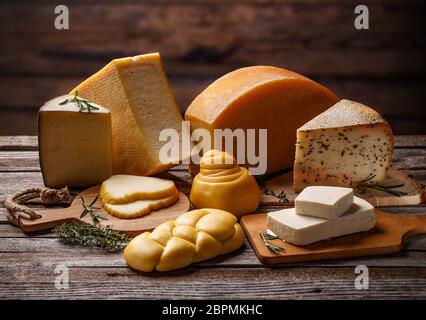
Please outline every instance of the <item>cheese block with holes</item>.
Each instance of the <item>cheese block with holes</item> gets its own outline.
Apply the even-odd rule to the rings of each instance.
[[[368,183],[383,183],[391,163],[393,151],[393,136],[391,128],[381,115],[374,110],[362,104],[347,100],[341,101],[302,126],[297,131],[297,143],[294,167],[294,180],[293,188],[297,192],[310,185],[320,185],[353,186],[356,182],[368,179]]]
[[[298,127],[336,103],[338,99],[332,92],[315,82],[297,73],[276,67],[268,66],[253,66],[236,70],[225,75],[214,82],[198,95],[188,108],[185,114],[185,119],[191,121],[191,131],[201,128],[206,129],[212,133],[214,129],[267,129],[267,174],[293,165],[296,138],[295,134]]]
[[[113,139],[113,159],[114,173],[119,173],[143,175],[152,175],[166,170],[188,156],[173,153],[168,159],[160,159],[160,148],[165,145],[166,141],[160,141],[160,132],[165,129],[174,129],[181,137],[182,127],[182,117],[164,70],[158,53],[115,59],[98,72],[73,89],[71,93],[77,92],[81,96],[102,105],[111,111]],[[176,145],[172,140],[168,145]]]
[[[90,102],[94,109],[82,111],[73,95],[63,95],[49,101],[41,107],[38,119],[38,136],[40,163],[45,186],[57,188],[65,186],[74,187],[83,187],[92,186],[100,183],[112,175],[112,145],[111,116],[110,111],[97,104]]]

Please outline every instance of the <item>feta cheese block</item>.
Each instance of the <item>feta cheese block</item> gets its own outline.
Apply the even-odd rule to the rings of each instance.
[[[246,136],[249,129],[256,129],[256,140],[258,140],[258,129],[267,129],[267,144],[266,173],[272,173],[292,166],[294,159],[294,152],[296,139],[295,135],[296,129],[337,102],[338,98],[328,89],[313,81],[295,72],[272,66],[251,66],[233,71],[216,80],[195,98],[186,111],[185,119],[191,122],[191,131],[201,128],[210,132],[212,140],[212,148],[222,151],[230,151],[224,147],[214,146],[214,129],[220,129],[243,130]],[[246,166],[250,166],[247,160],[249,152],[245,150],[245,158],[247,163],[237,163]],[[197,169],[194,165],[189,168],[195,173]],[[232,155],[236,156],[238,152],[235,147]],[[253,146],[257,145],[256,150],[260,150],[257,141]]]
[[[340,216],[350,208],[353,203],[353,189],[349,188],[328,186],[310,186],[312,187],[307,187],[295,198],[295,210],[297,214],[329,219],[333,219]]]
[[[331,185],[352,187],[359,181],[369,179],[368,183],[382,183],[391,164],[393,149],[393,134],[390,126],[376,111],[362,104],[347,100],[342,100],[301,127],[297,131],[296,154],[295,153],[293,188],[297,192],[302,191],[306,186],[315,185]]]
[[[306,245],[331,238],[369,230],[375,226],[375,216],[374,207],[364,200],[354,196],[354,202],[350,209],[341,216],[335,219],[325,219],[301,215],[297,214],[294,208],[279,210],[281,211],[271,212],[267,214],[267,228],[275,234],[281,239],[289,243],[296,245]]]
[[[189,156],[189,151],[184,154],[172,152],[168,153],[169,157],[161,160],[160,151],[163,146],[180,149],[182,132],[182,116],[165,73],[158,53],[137,56],[118,59],[112,61],[102,69],[73,89],[71,93],[77,92],[81,96],[102,105],[111,111],[113,139],[113,163],[114,173],[145,175],[152,175],[166,170]],[[160,141],[160,133],[165,129],[170,129],[176,132],[178,139]]]
[[[179,192],[176,190],[171,196],[154,200],[139,200],[132,202],[124,204],[116,204],[104,203],[103,208],[110,214],[119,218],[125,219],[141,217],[151,212],[152,211],[171,206],[173,204],[179,199]]]
[[[40,166],[43,176],[44,184],[49,187],[58,188],[66,185],[70,187],[86,187],[95,185],[100,183],[112,175],[112,139],[111,116],[110,111],[97,104],[89,102],[94,108],[90,110],[81,110],[74,95],[63,95],[49,101],[40,108],[38,119],[38,135]]]
[[[103,202],[103,203],[114,204],[127,204],[134,201],[141,200],[156,200],[169,197],[177,193],[177,189],[173,181],[159,178],[129,175],[114,175],[102,183],[100,191],[100,196]]]

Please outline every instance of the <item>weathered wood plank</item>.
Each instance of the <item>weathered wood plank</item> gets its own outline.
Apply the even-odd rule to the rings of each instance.
[[[27,172],[34,171],[40,171],[39,158],[38,151],[0,151],[0,171],[7,172],[23,171]]]
[[[369,268],[369,290],[356,290],[354,284],[356,276],[352,267],[348,268],[256,268],[250,269],[232,268],[228,269],[216,268],[210,270],[194,268],[189,268],[169,273],[141,275],[126,268],[69,268],[69,289],[55,290],[54,282],[57,275],[52,268],[35,267],[11,268],[0,268],[0,298],[17,299],[31,298],[44,299],[99,299],[99,297],[113,299],[142,299],[174,299],[178,297],[185,299],[259,299],[267,297],[269,299],[306,299],[310,298],[335,299],[366,299],[370,298],[391,299],[401,299],[405,298],[420,299],[426,298],[426,268]]]
[[[353,26],[355,3],[337,4],[304,4],[271,2],[267,5],[239,2],[234,3],[224,2],[206,4],[202,3],[159,5],[138,3],[120,4],[120,11],[115,4],[93,3],[88,11],[86,2],[69,4],[73,16],[79,19],[71,23],[70,32],[58,32],[53,28],[52,15],[52,4],[33,5],[26,3],[5,4],[0,14],[0,20],[8,45],[4,50],[0,63],[2,71],[7,73],[70,74],[92,73],[114,57],[136,54],[142,51],[160,51],[169,63],[168,71],[187,73],[190,68],[202,70],[204,66],[209,74],[213,70],[222,73],[240,65],[269,63],[279,65],[285,61],[288,67],[309,74],[378,74],[387,75],[396,73],[409,74],[422,74],[426,71],[423,62],[422,34],[418,30],[424,18],[424,12],[400,1],[386,5],[374,3],[369,4],[370,12],[374,13],[374,27],[367,33],[359,33]],[[26,16],[25,22],[16,21],[15,16]]]
[[[0,151],[37,151],[38,149],[38,141],[37,136],[22,136],[24,135],[16,136],[1,136],[0,134]]]
[[[400,148],[404,149],[409,148],[416,148],[414,149],[421,148],[426,148],[426,135],[398,135],[394,136],[394,145],[395,149]]]

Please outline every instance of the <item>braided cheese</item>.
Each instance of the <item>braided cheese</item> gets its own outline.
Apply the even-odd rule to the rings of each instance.
[[[124,251],[124,257],[127,264],[134,269],[145,272],[150,272],[154,270],[161,271],[169,271],[185,267],[193,263],[203,261],[221,255],[228,253],[237,249],[243,244],[244,238],[244,233],[235,216],[225,211],[216,209],[201,209],[187,212],[178,217],[175,221],[169,221],[161,224],[151,232],[146,232],[139,235],[130,241]]]

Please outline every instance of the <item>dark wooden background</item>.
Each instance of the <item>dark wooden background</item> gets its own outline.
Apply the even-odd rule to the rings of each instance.
[[[281,66],[304,74],[328,86],[339,96],[359,101],[374,107],[388,119],[397,134],[426,134],[426,41],[425,32],[426,12],[425,1],[400,0],[366,1],[338,0],[288,0],[284,1],[240,0],[229,1],[221,0],[152,0],[144,1],[128,0],[22,1],[2,0],[0,6],[0,38],[1,44],[0,73],[0,134],[36,134],[37,111],[43,102],[57,95],[63,94],[114,58],[156,51],[160,52],[179,104],[183,111],[196,95],[219,76],[238,67],[261,64]],[[370,11],[370,30],[357,31],[354,27],[354,7],[359,4],[367,4]],[[54,6],[65,3],[70,8],[70,30],[55,30],[54,25]]]

